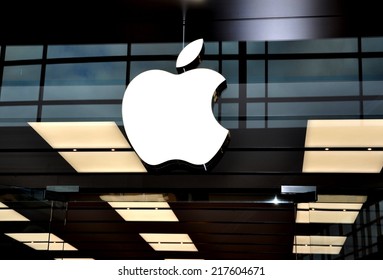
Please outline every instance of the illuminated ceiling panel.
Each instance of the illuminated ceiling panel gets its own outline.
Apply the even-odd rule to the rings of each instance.
[[[140,235],[154,250],[159,251],[189,251],[194,252],[198,251],[188,234],[172,234],[144,233],[140,233]]]
[[[347,238],[343,236],[295,236],[294,239],[293,253],[304,254],[339,254]]]
[[[149,194],[144,193],[142,194],[131,194],[109,195],[103,195],[99,197],[105,201],[126,221],[141,221],[164,222],[177,222],[179,221],[167,201],[174,200],[169,195],[165,194],[147,193]]]
[[[52,233],[6,233],[4,234],[36,250],[62,251],[77,251],[77,249]]]
[[[294,245],[293,248],[293,253],[302,254],[321,254],[334,255],[339,254],[342,248],[341,246],[319,246],[311,245],[313,246],[298,245]]]
[[[358,196],[336,195],[318,195],[318,202],[302,203],[298,203],[297,208],[298,209],[296,219],[296,223],[329,223],[352,224],[354,223],[364,202],[367,200],[366,196]]]
[[[328,211],[312,210],[307,211],[297,211],[297,215],[296,220],[297,223],[330,223],[349,224],[353,224],[358,216],[359,212],[355,211]]]
[[[147,172],[141,161],[138,157],[135,152],[128,151],[100,152],[82,152],[76,151],[78,152],[58,152],[77,172],[82,173],[115,173],[135,172],[140,173]]]
[[[12,209],[8,209],[10,208],[6,205],[0,202],[0,222],[3,221],[29,221],[29,219],[20,214],[16,211]]]
[[[110,148],[130,148],[130,146],[126,139],[118,127],[115,122],[30,122],[29,125],[51,146],[57,149],[103,148],[109,149]]]
[[[306,151],[304,155],[304,159],[302,171],[303,173],[318,172],[343,173],[380,173],[383,166],[383,151]]]
[[[338,147],[364,147],[368,148],[379,147],[383,147],[383,120],[377,119],[371,119],[369,120],[309,120],[307,125],[305,147],[321,147],[325,148]]]
[[[383,167],[383,152],[373,150],[373,148],[379,148],[383,147],[383,120],[309,120],[307,124],[305,144],[305,148],[323,148],[323,151],[305,151],[302,172],[355,173],[380,173]],[[331,148],[365,148],[365,150],[331,150]]]

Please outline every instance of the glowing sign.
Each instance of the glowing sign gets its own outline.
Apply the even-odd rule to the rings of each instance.
[[[199,166],[206,168],[220,152],[222,147],[227,144],[229,137],[229,131],[220,125],[214,117],[212,109],[212,98],[216,101],[222,89],[226,88],[226,81],[224,77],[214,70],[202,68],[192,69],[200,62],[200,55],[203,51],[203,38],[191,43],[182,50],[178,57],[176,65],[177,70],[182,73],[177,75],[161,70],[151,70],[141,73],[131,81],[125,92],[122,105],[122,113],[125,130],[131,145],[143,162],[150,166],[154,167],[175,162],[186,162],[198,167]]]

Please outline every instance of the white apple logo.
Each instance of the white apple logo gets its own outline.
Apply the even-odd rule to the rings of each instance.
[[[150,70],[137,75],[129,84],[124,95],[122,105],[122,115],[125,130],[130,143],[142,161],[151,167],[162,167],[175,162],[186,162],[191,164],[195,167],[202,167],[206,170],[217,154],[222,153],[222,148],[229,142],[229,131],[220,125],[214,117],[212,109],[212,98],[216,99],[219,95],[221,90],[226,87],[226,81],[224,77],[214,70],[201,68],[190,70],[199,63],[200,55],[203,50],[203,39],[199,39],[186,46],[179,54],[176,65],[178,71],[183,73],[177,75],[161,70]]]

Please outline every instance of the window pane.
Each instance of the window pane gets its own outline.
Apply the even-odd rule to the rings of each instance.
[[[383,67],[382,69],[383,58],[366,58],[362,60],[363,74],[363,95],[383,95]]]
[[[278,102],[268,103],[269,122],[268,120],[269,127],[305,127],[308,119],[326,119],[331,118],[338,119],[359,118],[359,102],[355,101],[338,101],[334,102]]]
[[[114,121],[119,124],[122,124],[121,104],[111,105],[103,104],[99,104],[93,105],[49,105],[43,106],[42,111],[42,121]]]
[[[131,47],[131,54],[134,55],[178,55],[182,49],[182,44],[180,43],[153,43],[151,44],[145,43],[143,44],[132,44]]]
[[[262,60],[248,60],[247,63],[247,97],[250,98],[265,97],[265,62]]]
[[[92,57],[115,56],[127,56],[127,44],[100,44],[98,45],[49,45],[47,55],[48,58],[63,58],[84,57]]]
[[[198,67],[199,68],[205,68],[213,70],[219,72],[219,64],[217,60],[203,60]]]
[[[32,121],[36,121],[37,113],[37,106],[0,106],[0,126],[28,126],[27,122]]]
[[[238,61],[234,60],[235,61],[226,60],[228,61],[222,61],[222,75],[226,78],[227,84],[227,88],[222,95],[222,98],[238,98],[239,96],[239,79],[238,75],[239,67]]]
[[[219,46],[218,42],[204,42],[204,47],[205,49],[204,53],[207,55],[212,55],[219,54]]]
[[[362,51],[365,52],[379,52],[383,51],[383,37],[370,37],[368,38],[362,38]]]
[[[264,120],[265,112],[265,104],[263,103],[247,103],[247,109],[246,107],[247,113],[247,118],[246,127],[249,128],[264,128],[265,126],[265,118]]]
[[[176,63],[172,61],[132,61],[130,64],[130,81],[138,75],[148,70],[157,69],[158,69],[170,72],[170,73],[177,74],[176,67]]]
[[[126,68],[126,62],[106,62],[104,63],[89,63],[67,64],[59,64],[47,65],[46,70],[46,75],[44,93],[44,100],[64,100],[109,99],[121,99],[125,90]]]
[[[290,41],[275,41],[269,42],[268,47],[268,51],[270,54],[285,53],[340,53],[357,52],[358,48],[357,39],[355,38],[348,38],[346,39],[320,39],[312,40]]]
[[[264,54],[265,52],[265,42],[247,42],[247,53],[250,54]]]
[[[363,103],[364,109],[364,115],[373,118],[383,118],[383,100],[376,100],[372,101],[366,101]]]
[[[268,93],[269,97],[295,97],[318,96],[351,96],[359,95],[358,66],[358,59],[310,59],[306,60],[277,60],[269,62],[269,76]]]
[[[5,60],[8,61],[19,60],[40,59],[42,58],[43,48],[43,46],[8,46],[6,47]]]
[[[41,69],[41,65],[25,65],[21,66],[10,66],[4,67],[2,86],[1,90],[0,101],[31,101],[38,100],[39,94],[39,89]]]
[[[238,128],[238,122],[239,108],[238,103],[225,103],[221,104],[221,124],[226,128]]]
[[[222,54],[238,54],[239,49],[238,48],[238,42],[222,42]]]

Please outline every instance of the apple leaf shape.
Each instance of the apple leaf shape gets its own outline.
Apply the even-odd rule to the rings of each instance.
[[[176,66],[178,73],[182,73],[192,69],[196,68],[200,62],[200,58],[204,50],[204,41],[203,39],[199,39],[190,43],[182,50],[178,56],[176,63]]]

